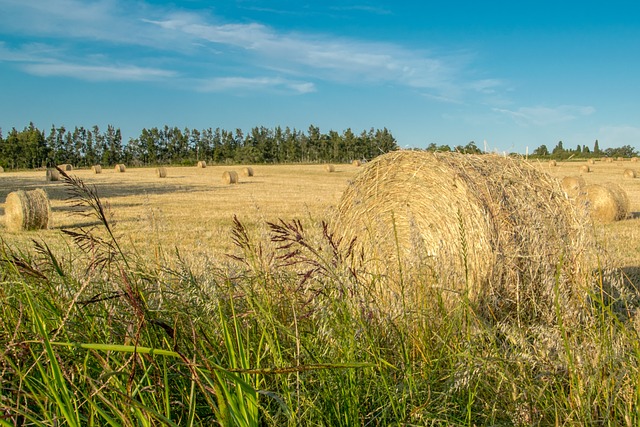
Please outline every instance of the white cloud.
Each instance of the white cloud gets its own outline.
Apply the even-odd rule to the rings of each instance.
[[[40,63],[36,64],[28,64],[23,67],[30,74],[42,76],[57,76],[70,77],[88,81],[147,81],[170,78],[175,76],[176,72],[151,68],[145,68],[133,66],[106,66],[84,65],[65,63]]]
[[[294,81],[278,78],[260,77],[256,78],[236,77],[221,77],[209,79],[201,83],[199,89],[205,92],[240,91],[273,90],[283,90],[289,92],[301,94],[315,92],[315,84],[308,82],[302,82]]]
[[[534,107],[523,107],[513,110],[495,108],[492,110],[501,113],[510,117],[518,124],[524,126],[534,125],[537,126],[546,126],[571,121],[581,117],[590,115],[595,112],[595,108],[588,106],[562,105],[561,106],[553,107],[538,106]]]

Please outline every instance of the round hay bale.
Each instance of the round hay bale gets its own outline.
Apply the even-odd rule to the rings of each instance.
[[[223,174],[222,179],[223,183],[228,184],[236,184],[239,182],[238,179],[238,175],[236,171],[225,171]]]
[[[606,223],[625,219],[629,213],[629,203],[627,195],[622,188],[615,184],[610,183],[604,184],[592,184],[585,187],[583,193],[579,196],[578,201],[580,206],[584,207],[591,218],[596,221]]]
[[[62,170],[66,172],[67,171],[71,171],[73,170],[73,166],[70,164],[61,164],[57,166]]]
[[[1,166],[0,167],[0,173],[3,173],[4,172],[4,168]]]
[[[326,164],[324,167],[326,172],[335,172],[335,166],[332,164]]]
[[[605,157],[605,162],[609,163],[613,163],[614,159],[609,157],[607,157],[606,159]]]
[[[557,165],[557,164],[556,160],[550,160],[549,162],[549,166],[552,167],[558,166]]]
[[[516,319],[520,322],[555,322],[557,304],[566,309],[566,318],[578,318],[584,274],[592,269],[586,258],[590,246],[585,217],[563,194],[559,181],[522,160],[494,155],[466,155],[458,153],[437,153],[410,151],[396,151],[378,157],[365,166],[345,191],[339,203],[332,230],[352,249],[354,268],[371,274],[373,298],[386,308],[397,311],[408,305],[413,310],[430,310],[425,306],[441,300],[448,309],[463,301],[470,301],[477,313],[494,320]]]
[[[353,160],[352,163],[353,166],[360,167],[362,164],[360,160]]]
[[[623,173],[623,176],[626,178],[636,178],[636,174],[635,170],[631,169],[625,169]]]
[[[572,199],[579,196],[582,190],[586,185],[584,178],[577,176],[567,176],[562,179],[561,184],[562,189],[566,195],[568,197]]]
[[[92,172],[95,174],[100,174],[102,173],[102,169],[101,165],[96,165],[92,166]]]
[[[629,160],[632,162],[638,162],[638,157],[633,157]]]
[[[587,162],[589,165],[593,165],[595,164],[595,160],[593,159],[588,159]]]
[[[60,179],[60,173],[57,169],[53,168],[47,168],[46,173],[46,180],[47,182],[54,181],[59,181]]]
[[[114,172],[124,173],[126,170],[126,166],[123,164],[116,164],[114,170],[116,171]]]
[[[49,200],[45,191],[41,189],[36,189],[29,191],[19,190],[8,194],[5,203],[5,221],[7,230],[14,231],[46,229],[50,226],[51,210]]]
[[[156,176],[159,178],[166,178],[167,174],[167,171],[165,167],[160,167],[156,168]]]
[[[252,168],[253,167],[244,167],[242,171],[243,176],[247,177],[251,177],[254,176],[254,172]]]
[[[625,161],[625,158],[623,157],[617,157],[617,159],[615,160],[620,161]]]
[[[580,173],[589,173],[590,171],[590,167],[587,165],[581,165],[579,171],[580,169]]]
[[[206,161],[202,160],[203,161],[198,161],[197,166],[199,168],[206,168],[207,164],[206,165]]]

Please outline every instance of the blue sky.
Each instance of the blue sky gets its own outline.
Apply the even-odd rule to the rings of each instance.
[[[199,1],[121,0],[0,0],[0,126],[5,134],[12,126],[22,130],[31,120],[38,128],[113,125],[122,130],[125,141],[149,127],[249,129],[256,126],[286,126],[306,131],[311,123],[324,132],[388,127],[401,146],[424,147],[431,143],[462,146],[473,140],[482,148],[523,153],[544,144],[552,149],[561,139],[565,147],[592,146],[597,138],[601,148],[629,145],[640,149],[640,8],[635,2],[547,1],[394,1],[368,0],[311,2],[276,0]]]

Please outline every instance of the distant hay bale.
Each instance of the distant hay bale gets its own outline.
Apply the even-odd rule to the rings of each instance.
[[[247,177],[251,177],[254,176],[254,172],[252,168],[253,167],[246,167],[242,169],[242,172],[243,176]]]
[[[5,221],[7,230],[12,231],[47,229],[50,225],[51,210],[49,200],[45,191],[41,189],[36,189],[29,191],[19,190],[8,194],[5,203]]]
[[[620,161],[625,161],[625,158],[623,157],[617,157],[617,159],[615,160]]]
[[[335,172],[335,166],[332,164],[326,164],[324,167],[326,172]]]
[[[609,163],[613,163],[614,159],[610,157],[606,157],[608,158],[605,158],[605,162]]]
[[[57,166],[62,170],[66,172],[67,171],[71,171],[73,170],[73,166],[70,164],[61,164]]]
[[[206,161],[202,160],[203,161],[198,161],[197,166],[199,168],[206,168],[207,164],[206,165]]]
[[[629,160],[632,162],[638,162],[638,157],[633,157]]]
[[[586,185],[584,178],[577,176],[567,176],[562,179],[561,184],[562,189],[567,196],[572,199],[577,197],[581,192]]]
[[[343,242],[353,242],[354,266],[372,275],[373,297],[382,305],[400,311],[405,304],[413,310],[429,310],[424,306],[440,300],[448,307],[468,298],[477,312],[493,320],[516,319],[520,322],[551,323],[557,320],[555,306],[563,307],[566,318],[578,318],[584,274],[592,268],[587,260],[591,243],[584,216],[563,194],[559,181],[522,160],[494,155],[471,155],[409,151],[396,151],[378,157],[365,166],[345,191],[339,203],[332,229]]]
[[[114,170],[116,171],[114,172],[124,173],[126,170],[126,166],[123,164],[116,164]]]
[[[167,171],[165,167],[160,167],[156,168],[156,176],[159,178],[166,178],[167,174]]]
[[[4,172],[4,168],[1,166],[0,167],[0,173],[3,173]]]
[[[636,174],[635,170],[631,169],[625,169],[623,173],[623,176],[626,178],[636,178]]]
[[[222,179],[223,183],[228,184],[236,184],[239,182],[238,179],[238,175],[236,171],[225,171],[223,174]]]
[[[102,169],[101,165],[96,165],[92,166],[92,172],[95,174],[100,174],[102,173]]]
[[[360,162],[362,161],[355,159],[357,160],[353,160],[352,163],[353,166],[360,167],[362,163]]]
[[[549,166],[552,167],[558,166],[557,165],[557,164],[556,160],[550,160],[549,162]]]
[[[585,187],[583,193],[579,196],[578,201],[580,206],[584,207],[589,215],[593,220],[605,223],[625,219],[629,213],[629,203],[627,195],[622,188],[612,183],[604,184],[592,184]]]
[[[595,160],[593,159],[588,159],[587,162],[589,165],[593,165],[595,164]]]
[[[580,172],[583,173],[589,173],[590,171],[590,167],[587,165],[581,165],[580,168]]]
[[[60,173],[57,169],[53,168],[47,168],[46,173],[46,180],[47,182],[54,181],[59,181],[60,179]]]

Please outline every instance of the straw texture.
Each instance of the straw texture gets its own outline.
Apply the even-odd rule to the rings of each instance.
[[[12,231],[47,229],[50,225],[51,210],[49,200],[46,192],[42,189],[27,191],[19,190],[8,194],[5,203],[5,221],[7,230]]]

